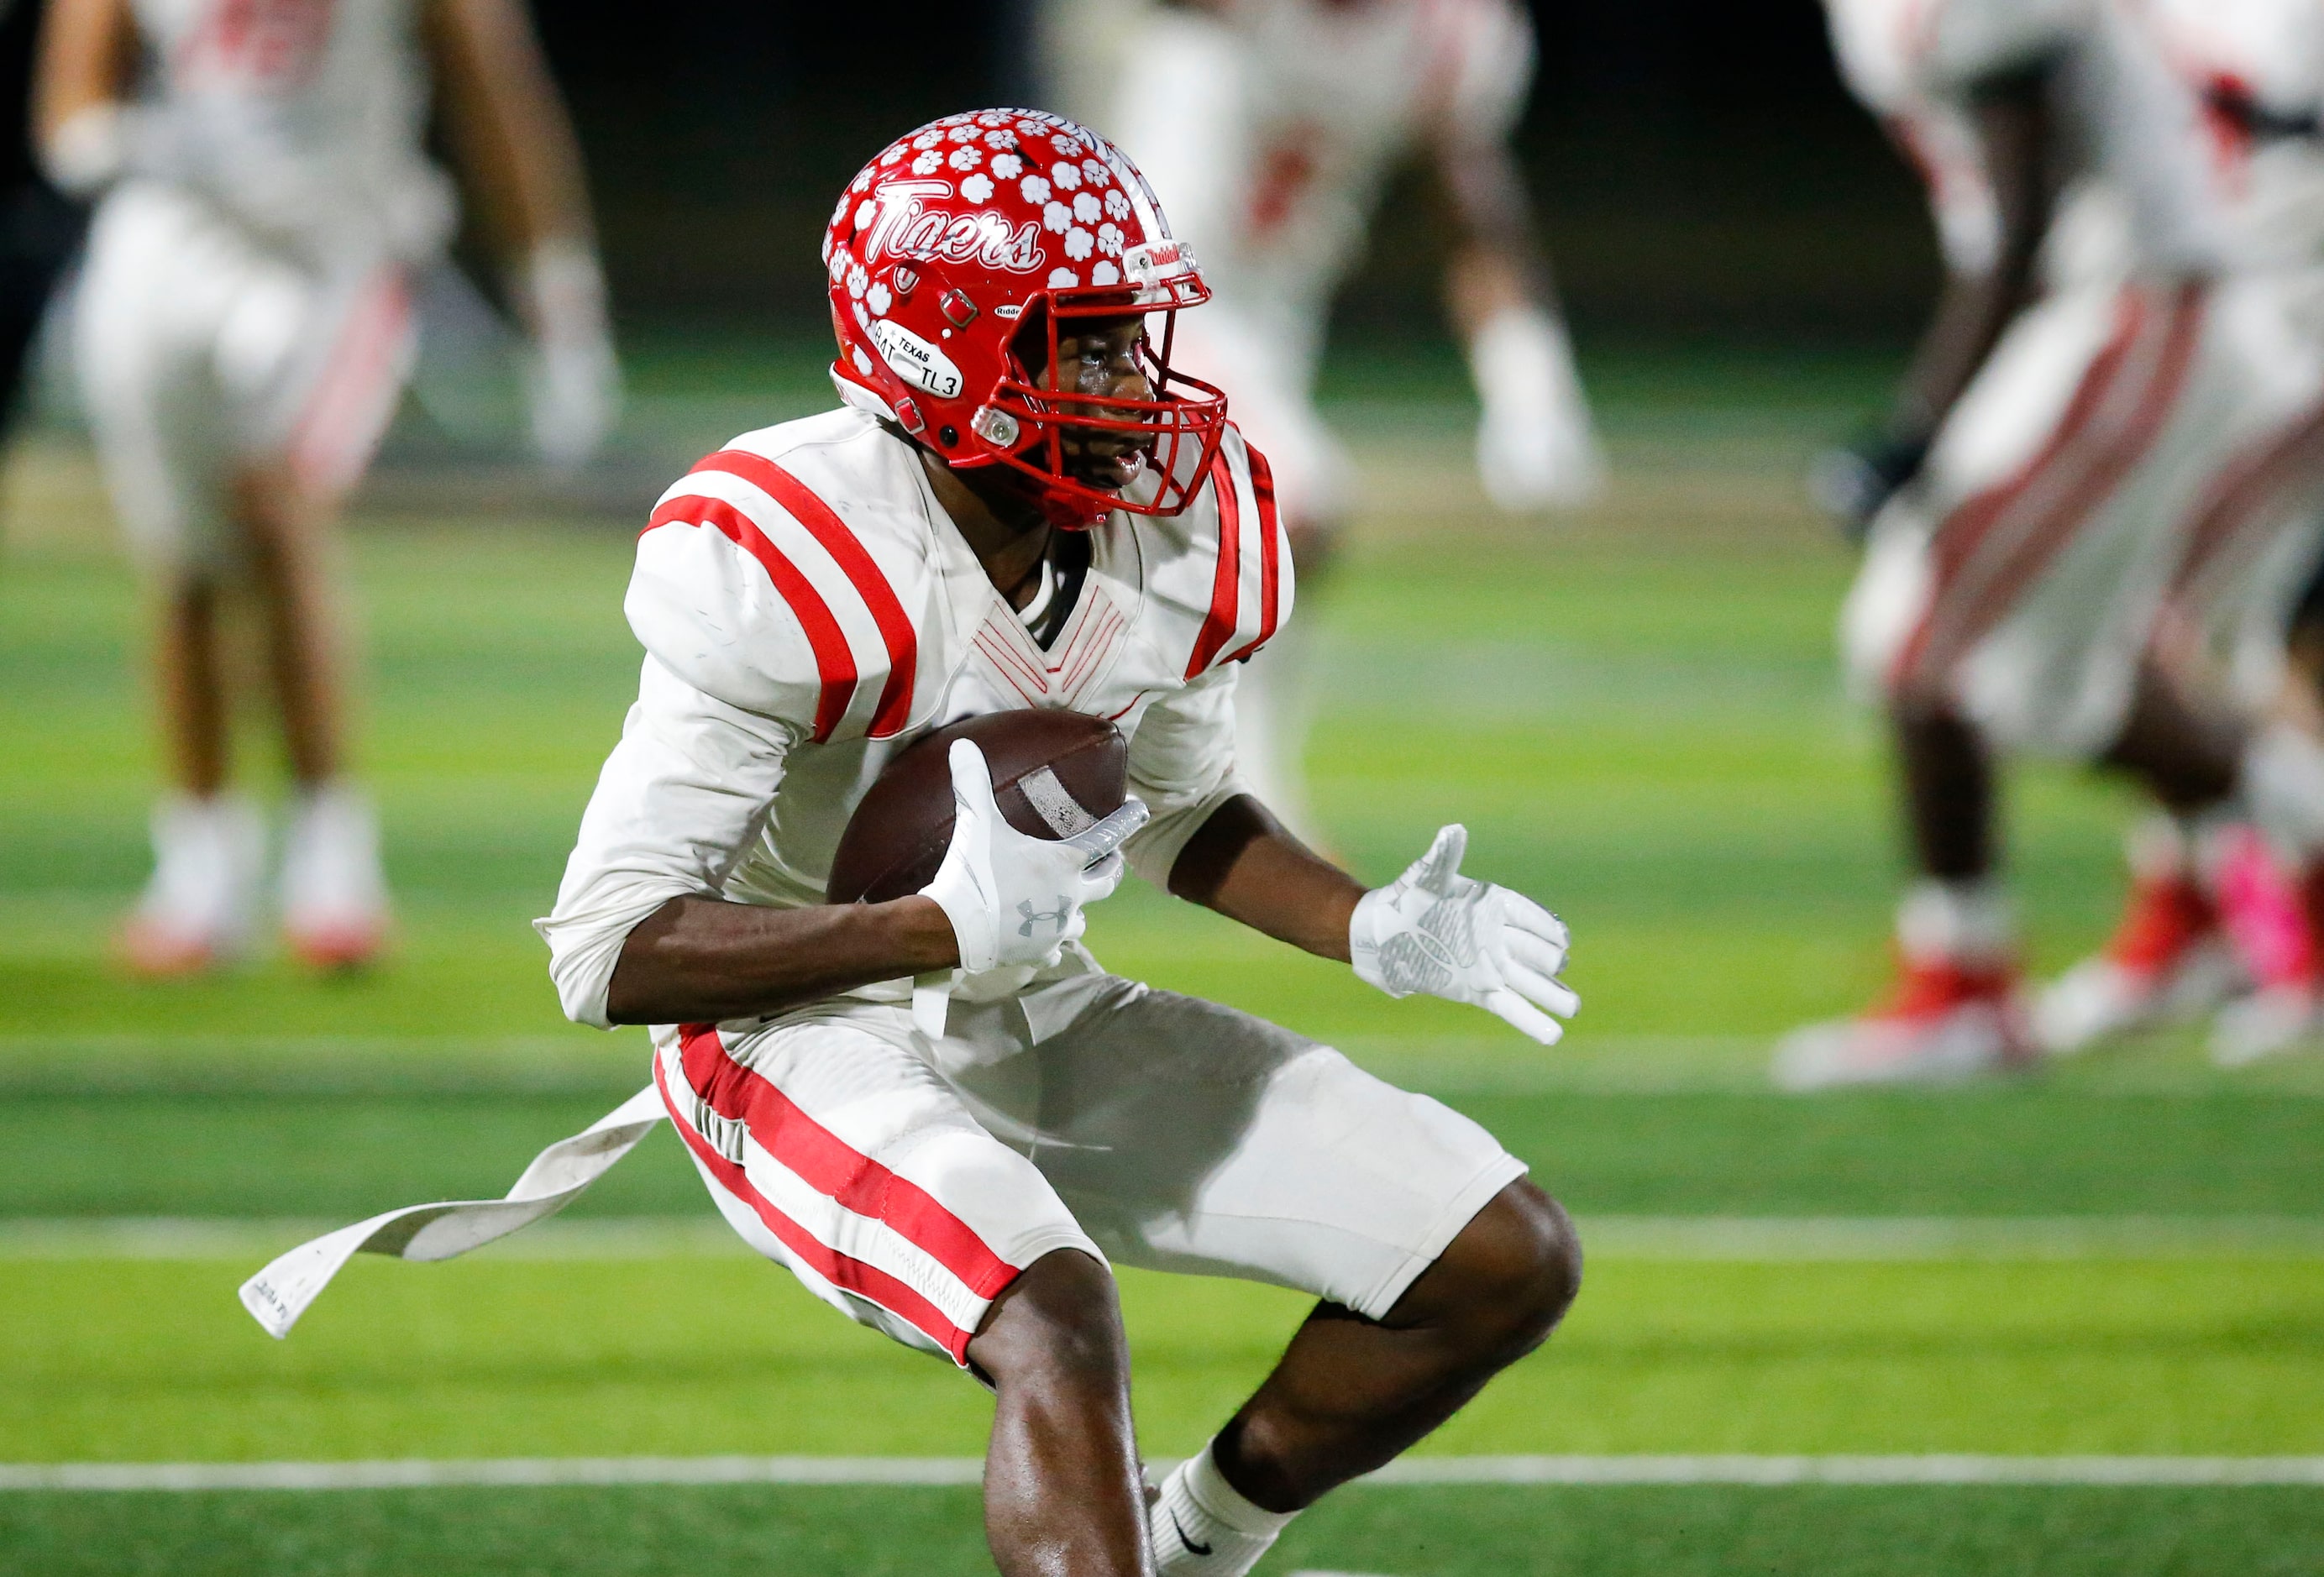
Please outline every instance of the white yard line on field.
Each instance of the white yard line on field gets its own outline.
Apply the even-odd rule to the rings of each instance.
[[[1585,1215],[1579,1222],[1586,1250],[1601,1259],[1751,1262],[2207,1258],[2324,1258],[2324,1217],[1708,1217]],[[0,1219],[0,1260],[60,1259],[262,1260],[343,1222],[329,1220],[112,1217],[80,1219]],[[544,1222],[483,1252],[495,1257],[579,1260],[741,1255],[750,1251],[722,1221],[706,1212],[700,1215],[559,1219]]]
[[[1416,1457],[1393,1464],[1363,1481],[1379,1485],[1685,1486],[1689,1485],[1794,1486],[2324,1487],[2324,1457],[1908,1456],[1530,1456]],[[976,1458],[718,1456],[376,1461],[322,1462],[0,1464],[0,1491],[304,1491],[483,1487],[515,1488],[607,1485],[973,1485],[981,1480],[982,1462]]]

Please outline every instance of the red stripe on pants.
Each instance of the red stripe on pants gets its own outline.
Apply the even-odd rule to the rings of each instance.
[[[679,1135],[697,1160],[725,1189],[750,1207],[770,1231],[798,1258],[832,1284],[898,1316],[935,1341],[959,1363],[965,1363],[965,1349],[973,1333],[954,1324],[931,1301],[887,1272],[829,1248],[785,1213],[751,1183],[743,1167],[717,1152],[697,1131],[669,1090],[662,1059],[655,1058],[655,1079]]]
[[[713,1026],[681,1027],[681,1049],[687,1082],[722,1116],[743,1121],[762,1149],[804,1181],[855,1213],[881,1222],[935,1259],[982,1297],[992,1297],[1018,1274],[1018,1268],[998,1257],[970,1227],[923,1189],[856,1150],[813,1119],[765,1077],[732,1058]]]

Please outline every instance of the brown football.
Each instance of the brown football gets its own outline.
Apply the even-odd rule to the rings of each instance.
[[[954,740],[970,740],[982,752],[993,780],[996,803],[1008,823],[1027,835],[1052,839],[1072,836],[1122,806],[1127,793],[1127,745],[1121,733],[1108,721],[1072,712],[1043,709],[1010,711],[970,718],[936,731],[904,749],[886,766],[853,814],[835,851],[826,888],[827,902],[886,902],[918,891],[934,879],[949,844],[955,817],[947,753]]]

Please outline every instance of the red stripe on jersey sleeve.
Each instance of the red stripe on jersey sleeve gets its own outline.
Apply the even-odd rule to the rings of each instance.
[[[958,1363],[966,1365],[965,1350],[973,1333],[954,1324],[930,1300],[890,1273],[828,1247],[780,1209],[750,1181],[745,1168],[717,1151],[694,1128],[670,1090],[663,1062],[655,1058],[654,1077],[677,1130],[695,1157],[730,1193],[745,1204],[779,1240],[827,1281],[897,1315],[936,1342]]]
[[[870,731],[872,738],[888,738],[900,732],[908,723],[917,665],[917,638],[912,623],[883,573],[852,531],[823,500],[788,472],[766,457],[747,451],[724,450],[706,456],[694,470],[727,472],[761,489],[809,531],[843,569],[872,613],[888,651],[890,667]]]
[[[817,663],[820,686],[813,737],[817,743],[826,741],[844,716],[859,681],[851,647],[825,600],[796,566],[741,512],[719,499],[683,494],[660,503],[650,519],[646,531],[671,523],[708,526],[733,541],[759,563],[805,632]]]
[[[1231,655],[1228,661],[1240,660],[1253,655],[1270,640],[1279,625],[1279,576],[1277,511],[1270,466],[1260,450],[1245,445],[1253,490],[1258,505],[1260,548],[1261,614],[1259,632],[1251,641]]]
[[[969,1226],[923,1189],[852,1148],[799,1108],[771,1082],[732,1058],[713,1026],[681,1026],[681,1049],[687,1082],[720,1115],[744,1122],[751,1135],[770,1156],[812,1187],[857,1214],[881,1222],[943,1266],[980,1296],[993,1297],[1019,1271],[995,1254]]]
[[[1190,680],[1207,669],[1238,628],[1240,569],[1240,503],[1223,452],[1213,460],[1211,471],[1212,489],[1219,513],[1219,540],[1212,604],[1186,667],[1185,678]]]

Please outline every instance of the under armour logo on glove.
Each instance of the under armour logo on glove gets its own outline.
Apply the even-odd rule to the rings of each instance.
[[[1054,927],[1054,934],[1062,936],[1074,908],[1061,893],[1054,901],[1059,906],[1052,910],[1036,910],[1029,900],[1019,900],[1016,908],[1023,919],[1017,930],[1019,936],[1028,938],[1034,935],[1036,925],[1046,923]]]
[[[1124,870],[1120,845],[1148,820],[1148,807],[1135,798],[1072,838],[1031,837],[1010,825],[998,809],[988,764],[974,742],[958,739],[946,753],[954,791],[955,825],[936,878],[920,891],[944,909],[958,943],[960,969],[975,974],[1005,965],[1053,966],[1065,945],[1083,935],[1086,907],[1111,894]]]
[[[1428,852],[1394,883],[1366,894],[1357,906],[1350,934],[1351,962],[1358,976],[1396,998],[1420,992],[1481,1006],[1543,1045],[1555,1044],[1563,1031],[1556,1019],[1571,1016],[1579,1009],[1579,998],[1558,978],[1566,958],[1570,938],[1562,920],[1519,893],[1459,874],[1466,846],[1466,830],[1456,825],[1442,829]]]

